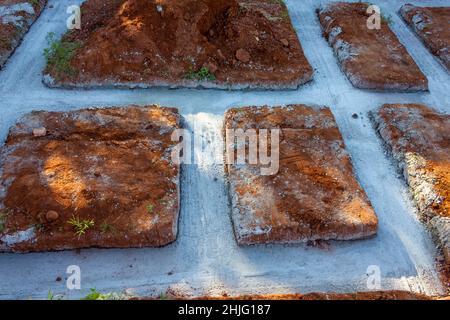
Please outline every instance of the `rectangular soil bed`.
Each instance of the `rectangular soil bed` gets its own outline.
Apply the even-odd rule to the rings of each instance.
[[[48,0],[37,0],[33,1],[17,0],[0,0],[0,68],[2,68],[10,56],[19,45],[22,39],[32,24],[40,14]]]
[[[24,116],[10,131],[5,145],[0,152],[1,175],[0,194],[0,250],[18,252],[59,250],[92,247],[133,247],[162,246],[176,240],[179,208],[179,166],[172,163],[170,154],[175,142],[170,141],[172,132],[179,127],[179,115],[177,109],[152,106],[144,107],[131,106],[124,108],[88,109],[71,112],[33,112]]]
[[[282,243],[296,243],[311,240],[347,240],[364,238],[375,235],[377,231],[377,217],[365,193],[354,176],[351,160],[331,111],[327,108],[317,108],[300,105],[293,105],[285,107],[248,107],[228,110],[225,116],[224,134],[231,129],[255,129],[258,133],[262,129],[279,129],[279,170],[270,175],[263,175],[261,169],[267,166],[257,163],[233,164],[228,158],[233,159],[233,151],[240,142],[235,145],[230,138],[225,143],[233,148],[226,148],[226,169],[235,235],[239,244]],[[270,143],[269,148],[273,153],[276,140],[267,139]]]
[[[449,72],[450,70],[450,7],[417,7],[410,4],[406,4],[400,9],[400,13],[403,18],[421,39],[428,48],[442,63],[446,67]]]
[[[368,3],[347,3],[337,2],[328,5],[318,11],[319,18],[325,37],[334,51],[341,68],[351,83],[357,88],[379,90],[417,91],[428,89],[428,82],[425,76],[392,31],[385,19],[381,19],[381,29],[368,29],[367,22],[371,14],[367,14]]]
[[[54,54],[50,53],[43,80],[49,87],[109,87],[144,88],[156,86],[183,87],[199,87],[229,89],[258,88],[273,89],[294,89],[311,79],[313,71],[305,57],[295,31],[292,26],[286,6],[281,1],[263,0],[169,0],[165,1],[147,0],[114,0],[107,3],[102,0],[88,0],[82,4],[83,16],[81,30],[74,30],[65,35],[60,42],[50,39],[50,43],[67,48],[63,61]]]
[[[423,105],[409,104],[382,105],[378,112],[371,114],[375,127],[402,171],[414,199],[423,218],[430,222],[440,241],[444,246],[444,252],[450,252],[450,164],[450,115],[441,114]],[[450,263],[450,256],[446,256]]]

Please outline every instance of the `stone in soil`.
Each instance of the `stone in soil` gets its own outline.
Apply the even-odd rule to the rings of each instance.
[[[0,185],[0,210],[2,222],[0,233],[0,250],[18,252],[58,250],[93,247],[135,247],[162,246],[176,240],[179,206],[179,166],[172,163],[170,154],[175,142],[170,141],[172,132],[179,127],[179,115],[177,109],[152,106],[142,107],[131,106],[124,108],[88,109],[70,112],[33,112],[24,116],[10,130],[7,140],[0,153],[1,176]],[[76,234],[77,229],[68,221],[72,219],[88,222],[92,220],[94,224],[81,235]],[[37,127],[45,127],[48,133],[44,136],[35,137],[32,130]]]
[[[415,32],[432,53],[434,55],[441,61],[448,71],[450,71],[450,7],[417,7],[411,4],[404,4],[400,10],[400,14],[407,23]]]
[[[34,2],[22,0],[0,0],[0,68],[2,68],[15,49],[17,48],[30,27],[40,14],[48,0],[39,0]]]
[[[371,117],[379,134],[401,170],[411,192],[413,198],[423,219],[430,222],[431,227],[436,234],[439,241],[448,252],[449,239],[450,197],[450,115],[439,113],[427,106],[416,104],[385,104],[376,113],[372,113]]]
[[[313,71],[305,57],[285,6],[282,2],[267,0],[168,0],[163,2],[152,0],[112,0],[107,3],[102,0],[87,0],[82,5],[83,18],[81,30],[72,30],[63,37],[64,41],[81,43],[81,48],[75,50],[70,62],[71,72],[65,74],[48,65],[44,73],[44,82],[50,86],[81,87],[115,86],[120,87],[149,87],[153,86],[188,87],[211,87],[224,89],[259,88],[295,88],[311,79]],[[208,71],[214,76],[197,77],[195,73],[207,65],[215,66]]]
[[[327,108],[317,108],[300,105],[292,105],[285,108],[277,107],[248,107],[231,109],[225,114],[224,135],[227,129],[280,129],[279,158],[279,170],[271,175],[262,175],[260,169],[267,166],[256,164],[232,164],[227,160],[226,172],[232,209],[232,217],[236,239],[239,244],[281,243],[296,243],[311,240],[348,240],[366,238],[376,234],[378,222],[376,215],[365,193],[354,176],[351,160],[331,111]],[[231,155],[229,149],[225,160]]]
[[[322,28],[324,36],[332,47],[342,70],[352,84],[357,88],[379,90],[413,91],[428,90],[428,80],[418,67],[403,45],[399,41],[390,28],[388,22],[382,19],[380,29],[368,29],[367,22],[370,16],[366,11],[369,4],[365,3],[349,3],[338,2],[332,3],[317,11]]]

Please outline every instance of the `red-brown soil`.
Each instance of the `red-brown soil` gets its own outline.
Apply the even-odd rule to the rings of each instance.
[[[380,29],[370,30],[367,26],[367,21],[370,15],[366,13],[368,3],[346,3],[338,2],[333,3],[318,11],[318,15],[325,37],[334,51],[341,68],[351,83],[358,88],[380,90],[416,91],[428,89],[428,82],[425,76],[391,30],[387,22],[382,18]]]
[[[352,164],[340,133],[331,111],[327,108],[315,108],[302,105],[292,105],[285,108],[277,107],[248,107],[228,110],[225,116],[224,129],[280,129],[279,171],[273,175],[260,175],[261,165],[239,165],[227,164],[226,169],[232,208],[232,218],[236,237],[239,244],[275,243],[293,243],[311,240],[345,240],[365,238],[377,234],[377,218],[365,193],[353,175]]]
[[[434,299],[425,295],[404,291],[374,291],[372,292],[339,293],[320,293],[322,292],[303,294],[282,294],[260,295],[223,296],[214,297],[204,296],[196,298],[194,299],[203,300],[429,300]]]
[[[225,293],[219,296],[206,296],[190,297],[171,292],[166,293],[166,299],[177,300],[442,300],[440,299],[447,300],[449,296],[429,296],[422,294],[406,291],[394,290],[389,291],[375,291],[346,293],[332,293],[318,292],[303,294],[299,293],[287,294],[257,294],[239,295],[235,296]],[[131,300],[156,300],[152,297],[132,297]]]
[[[40,14],[45,5],[48,0],[39,0],[32,4],[28,1],[22,0],[0,0],[0,67],[1,69],[10,56],[18,46],[31,25]]]
[[[171,134],[179,125],[179,115],[176,109],[153,106],[143,107],[132,106],[125,108],[87,109],[71,112],[33,112],[25,116],[11,129],[6,142],[0,153],[1,167],[0,204],[1,212],[0,250],[18,252],[57,250],[91,247],[131,247],[162,246],[176,240],[179,205],[179,166],[171,162],[170,153],[174,144],[171,140]],[[75,227],[68,222],[73,218],[83,220],[93,220],[94,224],[82,235],[77,235]],[[45,127],[45,136],[33,136],[33,129]]]
[[[71,75],[58,73],[52,66],[48,66],[44,76],[44,82],[50,86],[81,87],[111,86],[130,87],[171,86],[230,88],[296,88],[312,78],[312,69],[304,55],[296,34],[291,24],[287,9],[282,2],[267,0],[114,0],[106,2],[102,0],[88,0],[82,4],[82,27],[80,31],[75,30],[65,36],[63,41],[78,42],[81,46],[70,61],[70,66],[75,72]],[[205,75],[207,79],[192,79],[202,67],[206,67],[210,73]]]
[[[395,104],[391,105],[383,105],[378,112],[372,115],[377,130],[401,169],[421,215],[424,220],[430,223],[432,229],[436,234],[449,264],[450,262],[450,125],[450,115],[441,114],[423,105],[411,104]]]
[[[400,13],[403,18],[410,26],[434,55],[439,58],[443,65],[450,71],[450,27],[449,23],[450,19],[450,7],[417,7],[410,4],[406,4],[400,8]]]

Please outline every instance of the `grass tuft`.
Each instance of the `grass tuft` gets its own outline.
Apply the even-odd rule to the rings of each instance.
[[[29,3],[34,7],[36,7],[40,5],[40,4],[39,0],[28,0],[28,4]]]
[[[112,298],[112,294],[111,293],[105,294],[103,294],[99,292],[94,288],[91,288],[89,293],[83,298],[80,300],[108,300]]]
[[[381,15],[381,19],[382,23],[389,24],[387,25],[392,25],[393,23],[392,17],[390,15],[386,16],[387,15]]]
[[[6,226],[6,222],[8,214],[9,213],[4,210],[0,210],[0,233],[4,231]]]
[[[44,49],[44,55],[47,61],[47,65],[53,68],[57,72],[57,76],[68,75],[73,75],[76,73],[70,64],[70,62],[75,53],[81,46],[81,42],[73,42],[62,40],[56,40],[54,32],[47,34],[47,38],[48,47]]]
[[[112,225],[106,222],[103,222],[100,226],[101,233],[105,234],[106,233],[114,232],[115,231],[115,227]]]
[[[94,226],[94,224],[95,224],[93,219],[86,219],[82,220],[78,217],[72,216],[72,218],[67,221],[67,223],[73,226],[75,230],[75,233],[80,237],[85,234],[87,230]]]
[[[203,67],[197,71],[189,70],[189,72],[185,75],[186,79],[193,80],[202,81],[206,80],[211,81],[215,80],[215,77],[213,73],[211,73],[207,67]]]

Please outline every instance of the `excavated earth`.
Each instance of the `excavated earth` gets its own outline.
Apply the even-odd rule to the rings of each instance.
[[[439,113],[423,105],[413,104],[385,104],[377,112],[371,114],[377,130],[393,157],[397,162],[408,184],[413,197],[424,220],[428,221],[438,240],[443,250],[447,263],[450,263],[450,115]]]
[[[176,240],[179,205],[179,166],[171,162],[170,153],[174,143],[171,139],[171,134],[179,125],[179,115],[177,109],[152,106],[142,107],[130,106],[125,108],[87,109],[71,112],[33,112],[26,115],[10,130],[5,146],[1,149],[0,220],[0,250],[18,252],[58,250],[91,247],[131,247],[162,246]],[[68,222],[72,219],[95,222],[83,235],[76,235],[77,229]]]
[[[371,15],[366,12],[368,7],[368,3],[348,3],[339,2],[329,4],[317,11],[324,35],[333,49],[341,68],[353,86],[364,89],[383,90],[413,91],[428,90],[428,81],[407,51],[390,28],[388,23],[381,18],[381,28],[370,30],[367,26],[367,21]]]
[[[40,14],[45,5],[48,0],[38,0],[33,2],[22,0],[0,0],[0,68],[2,68],[10,56],[19,45],[23,37],[36,19]]]
[[[260,170],[265,165],[257,164],[233,164],[227,160],[226,169],[235,235],[239,244],[277,243],[292,243],[319,240],[347,240],[365,238],[376,234],[378,224],[377,217],[365,193],[353,175],[352,163],[332,113],[328,108],[310,107],[303,105],[292,105],[285,107],[250,107],[231,109],[225,115],[224,129],[254,129],[258,130],[279,128],[281,130],[279,142],[279,170],[272,175],[262,175]],[[234,148],[229,149],[225,159],[234,157]],[[226,141],[227,145],[232,145],[234,141]]]
[[[224,295],[226,296],[212,297],[206,296],[194,298],[200,300],[420,300],[443,299],[447,297],[431,297],[421,294],[404,291],[397,291],[381,291],[346,293],[327,293],[317,292],[305,294],[283,294],[261,295],[252,295],[232,296]]]
[[[79,45],[69,62],[71,72],[61,72],[49,64],[44,72],[44,81],[48,86],[79,87],[149,87],[153,86],[229,88],[233,89],[252,88],[267,88],[271,89],[288,88],[294,89],[311,79],[313,71],[305,57],[296,34],[292,26],[286,6],[281,1],[259,0],[169,0],[163,2],[152,0],[115,0],[107,2],[100,0],[87,0],[81,8],[83,16],[81,30],[74,30],[63,37],[63,43],[74,43]]]
[[[449,72],[450,70],[450,7],[417,7],[410,4],[406,4],[400,8],[400,13],[403,18],[421,39],[428,48],[442,63]]]

